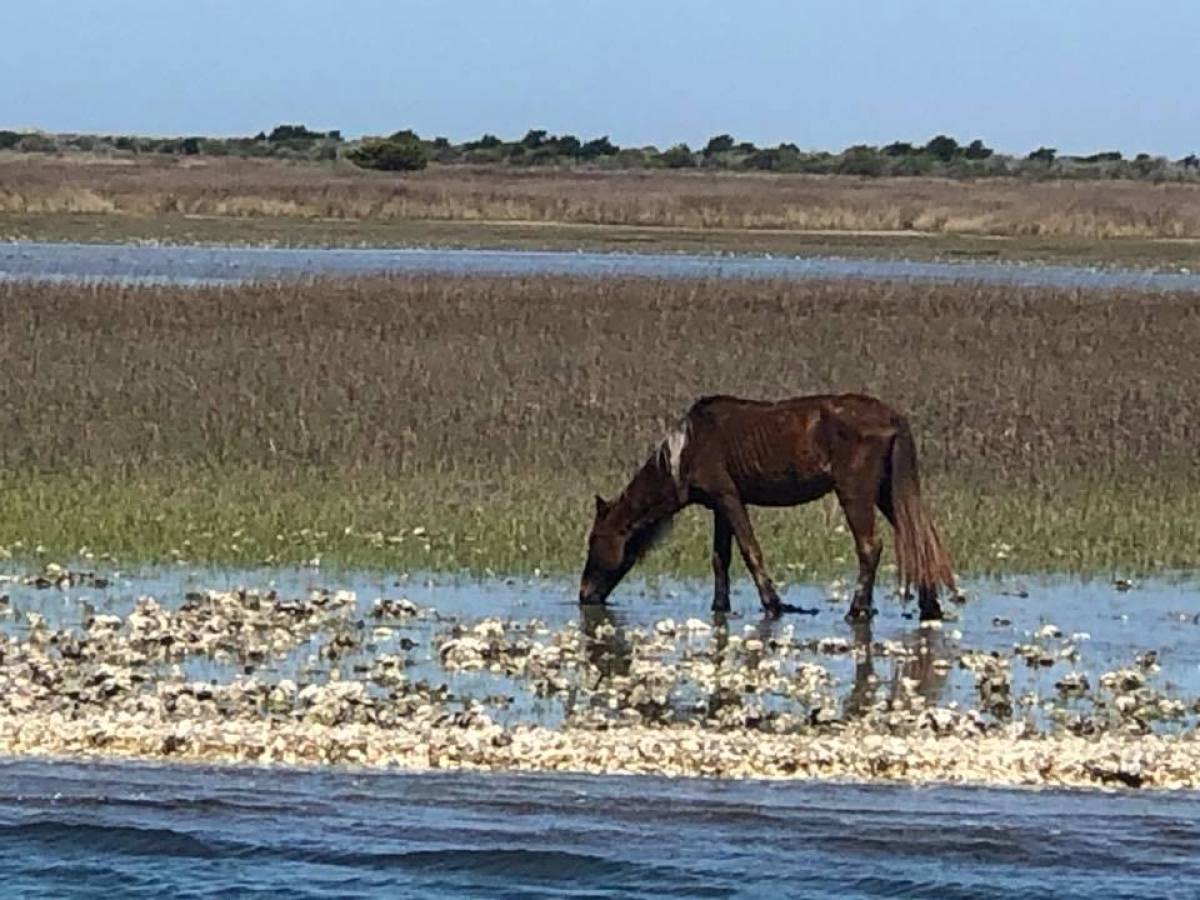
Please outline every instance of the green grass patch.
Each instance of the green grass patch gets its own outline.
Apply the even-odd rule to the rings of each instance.
[[[582,564],[590,496],[577,481],[509,480],[502,486],[467,483],[453,478],[386,478],[361,474],[196,468],[129,478],[102,473],[8,477],[0,488],[0,554],[32,562],[95,560],[120,565],[184,562],[233,567],[318,564],[324,567],[400,571],[456,571],[479,575],[544,573],[574,578]],[[1200,539],[1200,485],[1144,476],[1134,487],[1070,481],[1039,493],[1000,485],[937,484],[930,500],[960,575],[1059,573],[1127,575],[1190,567]],[[831,498],[794,509],[752,511],[770,569],[779,580],[799,582],[854,577],[853,547],[836,503]],[[681,514],[674,532],[638,568],[641,575],[708,576],[711,517],[695,506]],[[887,546],[891,533],[880,517]]]

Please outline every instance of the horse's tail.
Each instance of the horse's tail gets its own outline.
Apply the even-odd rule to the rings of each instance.
[[[923,618],[927,605],[936,608],[937,587],[945,586],[952,592],[956,591],[951,561],[941,541],[936,528],[922,501],[915,444],[907,421],[899,417],[891,448],[890,471],[890,496],[895,534],[895,546],[901,582],[906,589],[915,586],[921,599]]]

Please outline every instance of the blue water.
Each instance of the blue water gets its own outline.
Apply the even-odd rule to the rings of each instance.
[[[428,273],[529,276],[534,275],[573,275],[595,277],[626,275],[678,278],[875,279],[982,282],[1007,285],[1148,290],[1200,290],[1200,272],[1171,272],[990,262],[939,262],[821,257],[793,257],[435,249],[257,248],[194,246],[158,246],[15,242],[0,244],[0,279],[78,279],[154,283],[197,284],[234,282],[246,279],[394,273]]]
[[[1012,695],[1051,700],[1061,709],[1091,712],[1091,698],[1061,698],[1055,684],[1067,673],[1083,674],[1096,687],[1103,672],[1136,665],[1136,655],[1154,650],[1159,670],[1146,674],[1147,686],[1186,705],[1185,715],[1149,724],[1155,731],[1173,733],[1200,727],[1200,574],[1179,573],[1176,577],[1140,581],[1127,591],[1118,591],[1107,580],[1087,581],[1064,577],[982,579],[962,583],[972,599],[964,606],[947,609],[953,620],[932,634],[918,627],[911,601],[906,607],[881,589],[876,599],[878,613],[867,632],[850,628],[842,619],[848,600],[831,598],[826,586],[810,583],[787,584],[782,594],[789,603],[818,610],[817,615],[763,619],[755,589],[743,578],[733,584],[730,631],[764,638],[786,631],[800,645],[837,637],[853,643],[891,641],[948,664],[947,671],[871,653],[860,661],[847,652],[806,652],[802,659],[823,666],[833,678],[838,705],[863,704],[888,696],[901,676],[914,677],[929,704],[968,708],[978,705],[974,677],[956,661],[966,652],[996,653],[1011,659]],[[357,615],[368,622],[375,597],[405,597],[439,615],[391,623],[390,635],[375,637],[331,662],[313,656],[327,635],[320,632],[285,655],[256,666],[255,677],[264,681],[323,679],[335,667],[343,680],[359,678],[355,668],[384,653],[404,656],[408,677],[446,685],[460,702],[476,702],[495,722],[558,726],[565,713],[562,699],[539,696],[528,681],[487,671],[453,672],[440,667],[434,645],[454,622],[469,626],[488,616],[522,624],[535,620],[554,630],[574,623],[591,633],[602,618],[614,626],[614,635],[604,649],[628,663],[630,630],[647,631],[665,617],[680,623],[693,617],[716,624],[708,610],[710,584],[705,580],[645,582],[633,577],[619,587],[607,609],[578,607],[575,582],[563,579],[480,579],[416,574],[399,581],[380,572],[332,571],[280,567],[240,570],[173,566],[104,573],[110,580],[104,589],[86,586],[43,590],[11,580],[21,568],[10,562],[0,568],[0,593],[9,597],[0,618],[0,634],[19,638],[28,631],[30,613],[43,617],[51,628],[78,629],[91,612],[128,616],[139,596],[153,596],[166,608],[176,608],[192,590],[276,589],[284,597],[304,597],[313,589],[349,589],[357,595]],[[181,664],[188,678],[229,680],[243,670],[242,663],[196,655]],[[1051,665],[1031,665],[1013,656],[1014,645],[1036,642],[1056,655]],[[1035,727],[1046,726],[1043,709],[1037,706],[1017,713]],[[664,660],[672,663],[697,645],[682,640]],[[1049,623],[1062,630],[1059,638],[1036,638],[1036,633]],[[1061,657],[1058,651],[1069,646],[1077,649],[1077,658]],[[778,701],[764,696],[763,703],[774,709]],[[677,699],[686,706],[687,690]]]
[[[349,897],[744,897],[1087,898],[1195,896],[1200,883],[1200,803],[1194,795],[1111,794],[669,780],[658,778],[361,773],[0,761],[0,862],[5,896],[221,897],[232,896]]]
[[[356,897],[820,897],[995,898],[1187,897],[1200,893],[1200,794],[1081,792],[590,776],[383,772],[38,761],[0,758],[0,896],[224,897],[233,896]],[[1014,596],[1015,579],[969,585],[974,596],[936,650],[951,655],[955,647],[1005,650],[1047,621],[1091,633],[1080,666],[1093,675],[1153,646],[1164,668],[1153,680],[1191,700],[1200,674],[1200,593],[1193,578],[1139,584],[1121,593],[1105,582],[1028,580],[1026,596]],[[188,587],[276,586],[287,595],[321,586],[354,588],[365,605],[375,595],[407,596],[461,622],[488,615],[540,619],[557,626],[580,614],[565,583],[411,579],[399,585],[381,575],[288,570],[231,572],[151,570],[114,575],[110,588],[39,589],[5,583],[14,613],[0,624],[10,634],[21,633],[26,612],[38,611],[59,627],[78,622],[84,607],[126,613],[137,595],[151,592],[170,606]],[[706,593],[683,583],[655,591],[632,583],[621,591],[612,614],[618,626],[646,625],[665,615],[705,617]],[[839,604],[826,604],[817,585],[794,585],[788,598],[821,606],[821,613],[791,623],[804,636],[848,634]],[[881,597],[876,637],[910,640],[918,633],[895,602]],[[1049,671],[1014,669],[1019,691],[1050,693],[1063,661]],[[957,669],[932,688],[938,701],[969,700],[969,685]],[[739,584],[736,629],[761,627],[752,590]],[[818,657],[850,692],[858,669],[845,655]],[[517,702],[510,714],[553,719],[556,713]],[[429,624],[415,621],[405,634],[427,643]],[[289,675],[287,662],[259,677]],[[894,663],[877,660],[885,684]],[[416,658],[413,675],[429,664]]]

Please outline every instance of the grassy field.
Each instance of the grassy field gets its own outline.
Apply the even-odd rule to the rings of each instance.
[[[592,493],[614,494],[670,422],[699,394],[720,391],[767,397],[833,390],[874,392],[909,414],[919,445],[929,498],[961,572],[1030,571],[1140,572],[1193,566],[1200,541],[1200,366],[1200,309],[1193,296],[1093,293],[943,285],[418,277],[194,289],[0,283],[0,544],[12,555],[50,559],[109,555],[124,562],[179,559],[235,564],[308,562],[413,569],[573,573],[580,564]],[[787,580],[851,574],[853,553],[836,507],[825,502],[798,510],[756,512],[769,565]],[[696,511],[647,563],[647,571],[700,574],[707,570],[708,521]]]
[[[550,170],[471,166],[439,167],[404,175],[366,172],[344,163],[305,164],[245,159],[71,156],[62,158],[0,153],[0,237],[7,239],[152,240],[263,243],[628,248],[890,255],[926,258],[955,256],[1190,267],[1200,261],[1200,184],[1121,181],[1026,181],[1000,178],[972,181],[925,178],[872,178],[713,172]]]

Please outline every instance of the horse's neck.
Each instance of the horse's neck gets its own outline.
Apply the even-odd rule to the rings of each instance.
[[[637,474],[621,496],[622,517],[629,530],[634,531],[657,523],[675,514],[681,507],[676,486],[673,480],[663,472],[655,460],[651,460]]]

